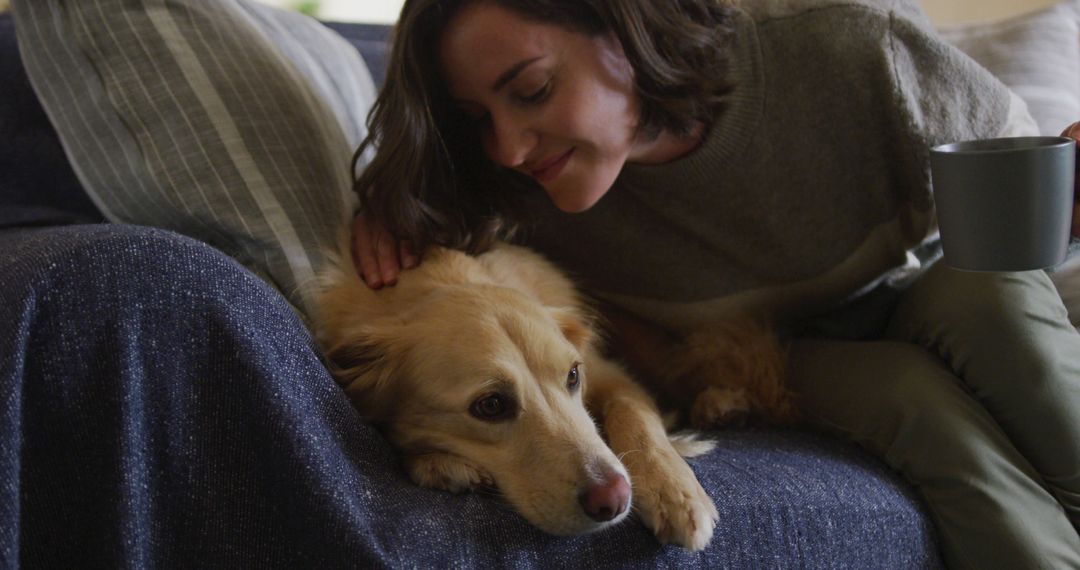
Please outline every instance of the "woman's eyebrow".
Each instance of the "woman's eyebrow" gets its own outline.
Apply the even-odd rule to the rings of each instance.
[[[542,58],[542,56],[538,56],[533,58],[524,60],[516,64],[499,76],[492,87],[492,91],[497,92],[501,89],[508,83],[514,79],[517,75],[529,65]]]

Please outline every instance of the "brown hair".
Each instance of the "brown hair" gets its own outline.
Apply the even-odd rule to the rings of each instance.
[[[523,218],[522,195],[535,182],[512,170],[499,168],[484,156],[479,135],[451,103],[440,76],[435,50],[443,27],[460,7],[470,2],[487,2],[510,10],[532,21],[558,25],[592,36],[612,32],[620,42],[635,75],[635,90],[641,101],[640,129],[649,137],[665,131],[687,135],[697,122],[711,123],[720,106],[722,96],[729,91],[727,50],[733,31],[730,0],[407,0],[394,32],[385,83],[368,118],[369,134],[357,151],[354,162],[370,147],[377,149],[374,158],[354,184],[363,208],[394,235],[412,241],[418,251],[433,243],[474,252],[486,250],[496,238],[508,236]]]

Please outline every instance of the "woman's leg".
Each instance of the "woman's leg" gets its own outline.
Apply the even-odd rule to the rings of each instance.
[[[951,568],[1080,568],[1080,541],[1055,498],[1042,486],[1038,475],[989,414],[973,397],[942,360],[925,349],[908,343],[799,340],[792,345],[790,367],[792,387],[797,391],[803,411],[811,422],[851,439],[884,459],[914,484],[926,502],[937,526],[944,558]]]
[[[1070,323],[1067,312],[1049,277],[1042,271],[1002,274],[964,272],[937,265],[903,296],[886,334],[890,338],[918,343],[939,355],[1037,471],[1047,487],[1062,505],[1073,526],[1080,529],[1080,336]]]

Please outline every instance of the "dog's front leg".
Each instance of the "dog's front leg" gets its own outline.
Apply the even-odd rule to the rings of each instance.
[[[429,452],[427,453],[407,455],[405,460],[406,468],[414,482],[421,486],[444,490],[459,493],[495,485],[493,478],[489,473],[458,456],[442,452]]]
[[[661,542],[676,544],[692,550],[702,550],[711,539],[718,514],[711,499],[701,486],[692,470],[675,449],[669,439],[658,409],[652,398],[615,363],[594,356],[587,361],[588,385],[586,396],[589,407],[599,418],[610,446],[630,473],[632,489],[632,501],[641,519],[654,533]]]

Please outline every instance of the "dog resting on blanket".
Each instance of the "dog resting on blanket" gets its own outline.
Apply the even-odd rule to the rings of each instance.
[[[515,246],[501,245],[477,257],[437,247],[426,252],[425,263],[401,276],[397,286],[373,292],[359,280],[347,250],[323,277],[316,321],[318,335],[334,373],[362,415],[380,427],[403,452],[406,469],[417,484],[456,492],[495,487],[526,520],[551,534],[591,533],[619,522],[633,509],[660,540],[696,550],[706,546],[719,513],[683,458],[711,450],[713,444],[688,437],[669,437],[655,400],[616,363],[601,356],[593,317],[568,279],[539,255]],[[695,423],[716,424],[750,410],[779,421],[790,418],[794,408],[780,384],[780,351],[767,341],[753,358],[754,379],[710,378],[711,371],[730,370],[730,366],[711,367],[684,361],[660,384],[671,400],[690,404]],[[698,359],[709,353],[691,343],[659,355]]]

